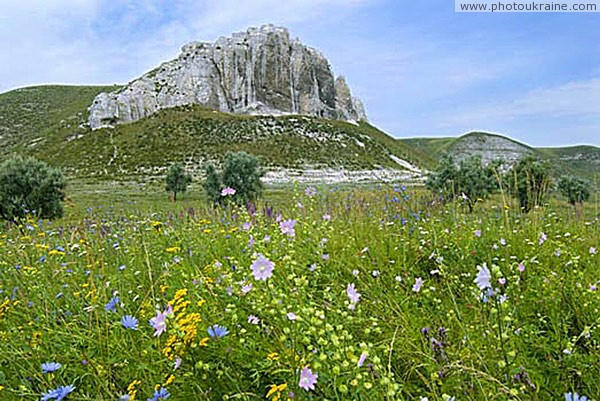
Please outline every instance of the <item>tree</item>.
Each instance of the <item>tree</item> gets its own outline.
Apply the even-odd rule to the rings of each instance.
[[[453,159],[449,156],[443,158],[439,165],[437,170],[430,174],[426,182],[426,186],[435,192],[440,193],[446,201],[460,195],[468,207],[471,213],[474,206],[478,199],[485,199],[497,189],[497,182],[495,178],[495,171],[499,166],[499,161],[483,166],[481,157],[478,155],[474,155],[460,161],[458,167],[454,164]]]
[[[531,156],[527,156],[515,163],[509,173],[509,182],[513,182],[512,191],[519,201],[522,210],[527,213],[535,207],[543,204],[551,184],[550,168],[547,162],[542,162]]]
[[[576,206],[576,203],[582,203],[590,199],[590,190],[589,192],[590,183],[575,177],[569,176],[564,176],[559,179],[558,187],[560,191],[568,200],[571,205]]]
[[[45,163],[32,158],[24,158],[20,156],[14,156],[4,161],[0,166],[0,218],[13,222],[29,213],[33,213],[37,216],[50,219],[62,217],[64,211],[61,203],[65,197],[66,182],[63,173],[58,169],[49,166]]]
[[[260,162],[258,158],[245,152],[240,152],[234,153],[228,152],[225,156],[222,170],[220,175],[212,165],[207,166],[206,171],[206,178],[203,186],[210,200],[216,203],[222,203],[227,199],[231,199],[237,203],[246,204],[257,199],[262,194],[263,186],[261,179],[264,173],[260,166]],[[231,192],[222,193],[226,189]]]
[[[221,184],[219,175],[214,165],[210,164],[205,168],[206,178],[203,184],[204,189],[210,201],[215,204],[220,202],[222,197],[221,194]]]
[[[187,187],[191,181],[191,176],[187,175],[182,165],[178,163],[174,163],[176,164],[171,165],[168,171],[165,179],[166,183],[166,192],[173,192],[173,200],[176,201],[177,193],[186,193]]]

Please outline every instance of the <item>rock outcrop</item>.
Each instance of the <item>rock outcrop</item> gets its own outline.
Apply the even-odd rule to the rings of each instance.
[[[184,45],[177,59],[167,62],[130,83],[119,91],[99,94],[90,107],[89,125],[93,129],[139,120],[152,114],[161,109],[189,104],[198,104],[226,112],[245,114],[277,115],[282,114],[299,114],[351,121],[367,119],[362,103],[353,97],[343,77],[335,79],[329,61],[316,50],[304,45],[297,39],[292,40],[287,29],[266,25],[259,28],[251,28],[244,32],[220,38],[215,43],[195,42]]]

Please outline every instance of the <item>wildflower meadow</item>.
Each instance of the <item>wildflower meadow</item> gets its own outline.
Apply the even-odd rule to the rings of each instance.
[[[525,214],[507,200],[495,197],[477,206],[472,214],[460,201],[442,205],[422,190],[399,186],[347,187],[326,186],[268,191],[258,204],[240,208],[232,202],[213,208],[192,196],[173,204],[165,194],[133,194],[121,202],[92,194],[73,198],[62,220],[50,221],[27,217],[18,225],[2,224],[0,240],[0,400],[404,400],[600,400],[600,226],[597,202],[577,213],[565,203],[554,202]],[[223,190],[223,197],[235,197],[234,188]]]

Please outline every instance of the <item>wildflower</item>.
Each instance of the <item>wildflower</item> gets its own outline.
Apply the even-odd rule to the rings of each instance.
[[[126,394],[119,396],[119,401],[130,401],[131,399],[131,395],[127,394]]]
[[[60,386],[43,394],[42,395],[41,401],[46,401],[51,400],[60,401],[64,399],[68,394],[75,390],[75,386],[71,385],[66,386]]]
[[[519,271],[520,272],[522,272],[520,273],[524,272],[525,268],[525,266],[522,262],[520,263],[519,263],[518,267],[517,267]]]
[[[259,323],[259,319],[258,317],[254,315],[249,315],[247,319],[248,323],[255,325],[257,325]]]
[[[506,240],[503,238],[500,239],[500,244],[503,246],[507,245],[506,244]]]
[[[323,220],[326,221],[330,221],[331,219],[331,215],[329,214],[324,214],[322,217]]]
[[[242,226],[242,228],[245,232],[246,231],[250,230],[252,226],[250,222],[244,222]]]
[[[105,306],[105,310],[108,312],[116,312],[116,308],[120,300],[118,296],[113,296]]]
[[[289,320],[293,321],[297,320],[297,315],[292,312],[288,312],[286,315],[286,316]]]
[[[321,255],[321,259],[327,261],[330,259],[330,255],[325,253]]]
[[[153,335],[157,337],[159,336],[166,331],[166,319],[169,314],[168,310],[163,312],[157,311],[157,315],[153,318],[149,320],[150,325],[155,329],[155,333]]]
[[[590,247],[589,249],[589,253],[593,255],[594,254],[596,254],[596,248],[594,247]]]
[[[481,230],[475,230],[474,235],[479,238],[479,236],[480,238],[482,234]]]
[[[491,274],[489,269],[488,268],[486,262],[485,264],[484,262],[483,267],[479,266],[478,267],[479,272],[478,272],[477,276],[474,281],[477,285],[480,290],[482,290],[486,288],[491,288],[490,279],[491,281]]]
[[[310,186],[305,189],[305,193],[308,197],[312,197],[312,196],[316,195],[317,192],[315,188]]]
[[[62,367],[62,365],[60,363],[56,362],[49,362],[41,364],[42,373],[50,373],[54,372]]]
[[[579,396],[579,394],[577,392],[573,393],[570,392],[565,394],[565,401],[586,401],[589,399],[585,396]]]
[[[371,272],[372,276],[376,278],[377,277],[380,275],[380,271],[378,270],[374,270]]]
[[[209,336],[213,338],[220,338],[225,336],[230,333],[229,332],[226,327],[215,324],[215,325],[211,326],[207,329]]]
[[[173,370],[177,370],[180,366],[182,362],[182,359],[179,357],[178,356],[175,360]]]
[[[314,263],[309,266],[309,270],[310,272],[314,272],[317,268],[317,264],[315,263]]]
[[[357,364],[358,367],[362,367],[368,355],[366,352],[362,352],[361,356],[360,356],[358,361]]]
[[[413,291],[417,293],[419,292],[423,283],[423,279],[420,277],[419,277],[415,279],[415,283],[412,288]]]
[[[267,258],[263,255],[259,254],[257,259],[251,264],[252,274],[256,280],[265,280],[273,276],[274,263]]]
[[[299,383],[298,385],[305,390],[314,390],[317,382],[318,374],[312,372],[311,368],[305,367],[301,371]]]
[[[282,234],[286,235],[289,237],[295,237],[295,231],[294,227],[296,223],[296,220],[290,220],[285,220],[280,222],[279,225],[280,230]]]
[[[542,232],[538,242],[539,242],[540,247],[547,239],[546,233]]]
[[[349,298],[351,303],[354,304],[358,303],[360,299],[361,295],[361,294],[356,291],[354,283],[350,283],[352,284],[348,284],[346,291],[347,295]]]
[[[225,187],[221,192],[221,196],[225,197],[226,196],[231,196],[235,195],[236,191],[236,190],[230,187]]]
[[[251,291],[253,287],[252,283],[249,284],[245,285],[241,288],[242,295],[243,293],[244,295]]]
[[[398,283],[402,282],[402,277],[398,275],[396,276],[395,277],[395,281],[399,282]]]
[[[147,401],[156,401],[165,400],[169,398],[170,394],[165,388],[161,387],[160,389],[156,390],[154,390],[154,393],[152,398],[148,398]]]
[[[138,319],[130,315],[124,315],[121,320],[121,323],[124,328],[133,330],[137,330],[138,323]]]
[[[359,270],[355,269],[352,271],[352,273],[354,276],[358,276],[359,274]]]

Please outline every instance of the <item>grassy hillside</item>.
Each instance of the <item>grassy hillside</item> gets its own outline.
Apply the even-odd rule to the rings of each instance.
[[[111,128],[92,131],[86,126],[87,108],[97,93],[115,87],[70,87],[48,86],[21,89],[0,95],[0,109],[2,132],[0,139],[1,156],[14,152],[30,154],[64,168],[72,175],[83,177],[119,178],[152,175],[157,173],[174,161],[185,161],[191,170],[199,170],[207,160],[220,161],[227,151],[244,150],[262,157],[265,164],[271,167],[341,167],[352,170],[385,168],[404,169],[393,157],[405,160],[422,168],[433,166],[433,159],[396,140],[367,123],[356,124],[299,116],[272,117],[266,116],[242,116],[223,113],[197,106],[185,106],[164,110],[144,120]]]
[[[598,183],[600,176],[600,148],[592,146],[582,146],[547,148],[535,148],[506,137],[499,135],[480,132],[474,132],[455,138],[450,137],[442,138],[411,138],[398,140],[403,143],[427,154],[438,160],[445,154],[449,154],[458,159],[474,153],[481,154],[486,152],[488,157],[501,157],[510,160],[523,155],[529,154],[549,161],[554,170],[556,175],[570,174],[584,178],[593,182]],[[496,149],[489,144],[493,142]]]

